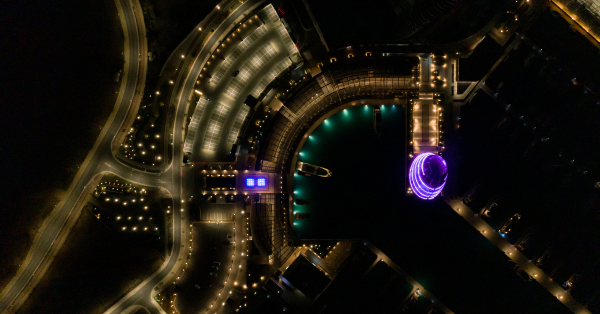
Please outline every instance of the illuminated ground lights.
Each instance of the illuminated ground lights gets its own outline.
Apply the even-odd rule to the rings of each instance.
[[[433,153],[424,153],[417,156],[410,167],[409,174],[409,184],[416,195],[421,199],[430,200],[436,197],[442,190],[445,185],[447,177],[447,164],[443,158]]]

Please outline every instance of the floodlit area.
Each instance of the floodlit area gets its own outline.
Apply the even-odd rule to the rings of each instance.
[[[210,80],[211,85],[217,86],[222,78],[239,56],[243,54],[256,40],[262,36],[267,33],[267,27],[263,25],[258,27],[255,31],[243,40],[225,59],[221,64],[213,75]]]
[[[49,185],[45,190],[23,189],[24,185],[42,185],[33,177],[11,175],[6,191],[19,190],[34,205],[8,217],[0,234],[10,248],[2,248],[4,268],[0,273],[0,313],[215,313],[410,313],[415,314],[494,313],[600,314],[598,222],[600,202],[600,130],[600,43],[597,39],[600,0],[433,1],[343,0],[185,2],[178,5],[158,0],[121,0],[109,5],[116,37],[101,42],[124,42],[112,51],[110,85],[99,82],[98,89],[109,94],[106,116],[90,122],[69,107],[41,106],[58,101],[15,103],[14,109],[28,112],[13,127],[16,141],[34,150],[11,148],[23,160],[6,162],[7,168],[27,164],[36,173],[42,163],[61,185]],[[26,25],[49,20],[19,1],[7,16]],[[35,122],[72,114],[71,122],[38,129],[39,141],[25,131],[33,111]],[[50,51],[102,62],[90,49],[62,45],[64,52],[46,44]],[[40,77],[77,77],[83,82],[88,71],[58,63],[61,73],[40,73]],[[77,157],[58,168],[46,158],[76,145]],[[39,57],[19,46],[5,48],[29,56],[19,65],[25,69]],[[14,83],[33,82],[26,90],[39,91],[39,82],[15,76]],[[73,126],[69,141],[55,135]],[[54,136],[52,149],[47,149],[45,131]],[[6,212],[15,213],[11,191]],[[21,11],[37,13],[27,21]],[[86,124],[89,132],[81,132],[76,124]]]
[[[213,54],[203,66],[198,78],[197,84],[202,96],[210,100],[202,111],[195,110],[193,122],[189,124],[185,150],[197,158],[201,156],[211,159],[218,158],[237,142],[238,133],[251,109],[242,103],[250,94],[256,98],[265,92],[269,83],[301,61],[299,52],[272,5],[268,5],[255,15],[244,20],[226,36],[213,52]],[[196,137],[196,132],[203,135]]]
[[[226,117],[231,108],[228,106],[223,104],[219,104],[212,114],[208,123],[208,127],[204,137],[203,150],[214,152],[220,137]]]
[[[236,142],[241,128],[244,121],[250,109],[248,107],[244,106],[245,107],[240,108],[239,112],[237,113],[235,121],[232,127],[228,137],[228,142],[232,144]]]
[[[412,117],[413,125],[411,143],[414,148],[414,152],[411,154],[416,155],[422,153],[437,153],[439,144],[440,130],[439,119],[442,114],[441,109],[440,102],[434,99],[430,96],[428,100],[426,96],[415,100],[411,100],[412,104]]]
[[[274,66],[272,70],[267,73],[263,79],[259,82],[251,93],[255,98],[259,98],[261,93],[264,91],[268,84],[272,82],[272,81],[289,67],[293,64],[289,59],[285,59],[279,63],[275,66]]]
[[[274,57],[277,52],[273,44],[270,43],[259,49],[240,69],[240,72],[237,77],[232,80],[225,89],[225,95],[232,100],[237,99],[240,95],[241,91],[246,87],[248,80],[256,74],[263,65]]]

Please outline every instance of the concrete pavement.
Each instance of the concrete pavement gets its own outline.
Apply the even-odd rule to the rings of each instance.
[[[188,52],[183,55],[191,55],[196,48],[201,49],[196,58],[186,58],[175,84],[174,89],[179,93],[173,93],[172,100],[177,109],[173,129],[173,161],[169,173],[154,176],[169,179],[171,186],[167,187],[173,196],[174,210],[173,224],[174,240],[172,253],[160,269],[111,307],[105,313],[121,313],[131,306],[136,304],[144,306],[151,313],[163,313],[152,297],[173,281],[177,272],[185,263],[188,245],[186,239],[189,232],[189,222],[187,214],[181,204],[193,194],[193,180],[186,180],[192,173],[192,167],[184,167],[182,154],[184,135],[182,126],[186,119],[189,102],[193,92],[195,82],[202,65],[211,55],[214,47],[229,29],[250,10],[257,6],[261,1],[247,1],[239,7],[226,18],[213,33],[204,44],[199,41],[194,45],[188,46]],[[191,67],[190,71],[183,70]],[[231,1],[222,1],[226,3]]]
[[[525,271],[544,288],[575,313],[582,314],[591,314],[591,312],[584,307],[540,269],[518,250],[509,241],[504,238],[494,229],[462,202],[462,198],[453,198],[446,201],[448,205],[452,207],[455,211],[476,229],[493,244],[497,246],[502,251],[512,260]]]
[[[175,70],[178,74],[170,101],[177,107],[173,127],[173,161],[166,171],[159,173],[149,173],[134,169],[115,159],[111,151],[121,143],[127,126],[137,111],[145,81],[147,47],[141,7],[137,0],[115,0],[125,34],[125,69],[122,83],[115,109],[68,191],[67,196],[46,220],[25,262],[15,277],[0,295],[0,312],[16,310],[27,297],[27,289],[31,290],[43,275],[39,267],[48,260],[48,253],[61,247],[53,241],[59,237],[66,238],[64,226],[69,219],[73,219],[85,202],[93,177],[99,173],[108,171],[140,184],[163,187],[172,194],[174,205],[174,237],[173,251],[161,268],[111,307],[106,313],[122,313],[142,306],[152,313],[161,313],[153,299],[154,295],[171,282],[185,261],[189,220],[183,204],[193,193],[193,180],[185,180],[192,175],[191,169],[182,165],[183,128],[188,112],[189,101],[193,93],[196,80],[203,66],[218,45],[246,14],[259,6],[264,0],[248,0],[228,16],[205,41],[199,40],[201,34],[192,32],[173,54],[176,58],[181,53],[187,56],[198,56],[175,61],[171,57],[167,64],[178,64]],[[243,204],[237,204],[236,209],[235,252],[232,257],[233,268],[223,291],[231,291],[235,285],[243,285],[245,278],[245,262],[246,244],[248,239],[246,230],[248,214],[242,214]],[[213,303],[214,311],[225,312],[222,304],[228,296],[224,295]],[[226,134],[234,120],[231,113],[223,130]],[[208,20],[209,24],[219,9],[215,9]],[[221,135],[221,148],[225,143],[226,135]],[[227,0],[222,2],[223,8],[233,1]],[[443,91],[449,95],[451,84]]]
[[[43,275],[43,271],[38,271],[43,261],[48,262],[47,257],[51,249],[56,251],[61,247],[56,245],[55,240],[59,235],[64,238],[69,233],[63,234],[65,222],[81,209],[78,204],[88,196],[86,189],[94,176],[103,171],[109,171],[140,184],[165,187],[173,195],[174,207],[174,235],[181,234],[187,224],[186,215],[181,209],[182,173],[181,143],[178,139],[183,138],[181,127],[188,106],[178,106],[174,131],[174,161],[172,167],[166,172],[154,174],[139,171],[117,161],[111,153],[111,144],[121,142],[123,133],[119,130],[129,121],[127,117],[134,116],[143,90],[146,70],[145,52],[147,51],[141,6],[138,1],[124,0],[117,0],[116,4],[118,9],[125,35],[125,68],[121,88],[114,110],[68,191],[66,199],[62,201],[45,221],[25,261],[17,274],[0,295],[0,312],[14,312],[26,298],[28,294]],[[158,271],[111,308],[108,312],[121,313],[134,304],[142,305],[153,313],[160,312],[152,302],[151,293],[155,285],[161,283],[173,273],[172,269],[177,268],[180,263],[181,236],[174,236],[174,250],[167,262]],[[244,10],[235,10],[222,25],[232,23],[243,15]],[[219,36],[211,36],[206,46],[213,46]],[[207,57],[211,52],[203,50],[199,55]],[[182,89],[181,95],[191,91],[191,87]],[[249,0],[244,8],[256,4]]]

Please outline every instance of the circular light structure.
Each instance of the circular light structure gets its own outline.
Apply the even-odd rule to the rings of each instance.
[[[430,153],[422,153],[415,158],[409,169],[409,184],[416,195],[421,199],[430,200],[436,197],[442,190],[445,185],[447,177],[447,165],[445,160],[436,154]]]

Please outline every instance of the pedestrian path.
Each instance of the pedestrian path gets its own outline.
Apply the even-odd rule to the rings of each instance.
[[[462,202],[462,198],[455,198],[453,199],[447,199],[446,202],[455,212],[461,216],[485,237],[502,251],[513,261],[549,292],[553,295],[575,313],[580,314],[591,314],[591,312],[577,301],[558,284],[555,282],[522,253],[512,244],[504,238],[494,229]]]

